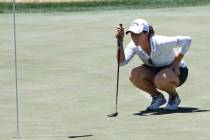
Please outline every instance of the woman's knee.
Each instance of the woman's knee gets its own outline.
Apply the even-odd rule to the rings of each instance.
[[[135,83],[138,77],[139,77],[139,73],[137,68],[133,68],[130,72],[129,79],[132,83]]]
[[[174,74],[174,72],[172,72],[168,69],[167,69],[160,71],[155,77],[153,81],[153,82],[156,86],[157,88],[162,90],[167,89],[170,87],[175,85],[176,87],[179,83],[179,80],[177,76],[177,75]]]
[[[164,80],[161,76],[157,75],[157,77],[156,75],[153,81],[153,82],[158,89],[163,89],[166,85],[167,84],[166,80]]]
[[[144,66],[141,66],[133,68],[130,72],[129,80],[133,83],[136,84],[134,83],[144,82],[142,81],[147,80],[152,81],[155,75],[155,73],[151,71],[151,70]]]
[[[140,73],[142,72],[137,69],[138,68],[133,68],[130,72],[130,74],[129,79],[132,84],[140,89],[144,90],[142,89],[146,88],[144,86],[144,80],[142,76],[141,77],[142,74]]]

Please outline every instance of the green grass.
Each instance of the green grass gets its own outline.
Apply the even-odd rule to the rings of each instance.
[[[210,137],[210,110],[210,82],[209,78],[210,72],[209,54],[210,50],[209,44],[210,28],[210,6],[204,7],[171,8],[104,11],[73,12],[55,13],[18,13],[16,18],[17,30],[17,47],[18,69],[18,76],[20,99],[20,128],[21,140],[68,140],[67,136],[78,135],[92,135],[94,136],[83,138],[78,138],[75,140],[208,140]],[[154,28],[157,34],[173,36],[178,35],[187,35],[192,37],[192,44],[187,55],[182,58],[188,63],[189,69],[189,76],[185,84],[178,89],[179,94],[182,101],[180,107],[189,108],[184,111],[165,113],[147,113],[143,116],[133,114],[145,109],[151,100],[146,94],[133,86],[128,79],[131,68],[138,66],[142,63],[136,55],[129,64],[120,68],[119,99],[119,116],[116,118],[107,118],[106,115],[114,111],[116,82],[116,40],[114,36],[114,32],[115,26],[122,22],[124,26],[127,29],[131,21],[137,17],[145,18]],[[0,38],[1,42],[0,53],[0,140],[13,140],[16,132],[15,89],[13,58],[13,45],[12,14],[0,14]],[[129,43],[131,36],[125,36],[125,44]]]
[[[210,0],[100,0],[102,1],[86,2],[80,2],[60,3],[17,3],[17,4],[16,8],[17,12],[52,12],[59,11],[61,12],[66,11],[82,11],[103,10],[109,10],[130,9],[142,9],[153,8],[174,7],[197,6],[201,6],[208,5],[210,4]],[[12,12],[12,4],[10,3],[0,3],[0,12],[3,13],[8,12]]]

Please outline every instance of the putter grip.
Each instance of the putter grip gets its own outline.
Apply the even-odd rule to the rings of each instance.
[[[123,37],[118,37],[117,40],[117,44],[118,48],[123,48]],[[120,24],[119,25],[122,30],[123,27],[122,26],[124,25]]]

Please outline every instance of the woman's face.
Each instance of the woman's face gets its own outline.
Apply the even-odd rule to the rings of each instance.
[[[137,33],[130,32],[131,37],[136,46],[141,45],[142,47],[142,43],[143,45],[146,40],[147,42],[147,40],[148,36],[147,38],[148,34],[146,33],[142,33],[144,32],[140,33],[136,34]]]

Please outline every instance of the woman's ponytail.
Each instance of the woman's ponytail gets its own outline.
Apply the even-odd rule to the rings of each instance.
[[[149,32],[148,36],[149,40],[153,35],[154,37],[155,33],[153,28],[150,24],[149,27]]]

